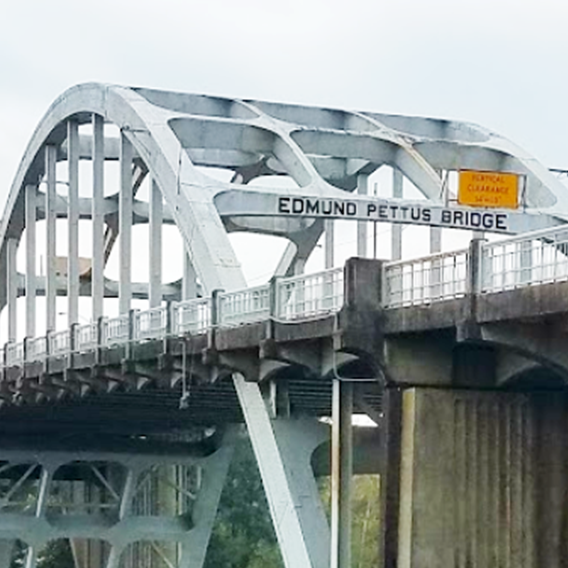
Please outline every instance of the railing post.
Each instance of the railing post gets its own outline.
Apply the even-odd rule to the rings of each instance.
[[[274,339],[274,322],[281,316],[280,311],[280,299],[279,288],[280,278],[274,275],[269,282],[269,318],[265,326],[265,340],[262,344],[265,346]]]
[[[51,330],[47,330],[46,333],[46,355],[44,365],[44,373],[46,376],[49,372],[49,360],[51,356],[52,347],[52,343],[51,338],[53,331]]]
[[[77,330],[80,325],[76,322],[71,324],[69,334],[69,342],[68,365],[68,369],[73,368],[74,364],[74,353],[78,350],[79,346],[79,342],[77,336]]]
[[[179,331],[178,316],[177,312],[179,303],[177,302],[168,302],[168,333],[171,335],[179,335]]]
[[[383,261],[375,259],[351,258],[347,260],[344,269],[344,306],[351,308],[371,309],[375,310],[380,308],[382,303],[383,271]]]
[[[28,337],[24,337],[23,342],[23,367],[25,370],[25,365],[28,361]]]
[[[335,349],[356,352],[376,353],[381,347],[382,338],[377,320],[382,307],[383,261],[375,259],[351,258],[346,261],[344,269],[344,304],[338,315],[338,327],[340,331],[334,340]]]
[[[280,296],[279,291],[280,277],[274,276],[270,279],[269,286],[269,314],[271,318],[278,318],[281,316],[280,311]]]
[[[225,291],[221,289],[213,290],[211,300],[211,325],[213,328],[217,327],[221,324],[222,320],[221,294]]]
[[[128,337],[124,352],[125,352],[125,359],[129,361],[132,357],[133,344],[136,338],[136,323],[135,319],[137,310],[135,309],[130,309],[128,312]]]
[[[221,294],[225,291],[221,289],[217,289],[212,291],[210,310],[210,325],[207,331],[207,346],[203,354],[203,360],[204,364],[214,364],[217,360],[217,356],[215,342],[216,344],[215,337],[217,328],[221,323],[222,319],[221,298]]]
[[[478,337],[479,332],[478,327],[476,323],[477,319],[477,299],[482,290],[483,252],[483,244],[485,239],[476,239],[471,240],[467,254],[466,267],[467,271],[463,318],[462,324],[457,326],[458,332],[458,337],[462,339]]]
[[[7,351],[8,343],[6,342],[3,347],[2,350],[2,381],[6,381],[7,365]]]
[[[101,361],[102,351],[103,346],[104,348],[105,338],[104,334],[105,330],[104,328],[105,324],[105,317],[100,315],[97,319],[97,325],[96,332],[97,338],[96,338],[95,361],[95,365],[99,365]]]
[[[480,293],[482,288],[483,260],[483,244],[486,239],[476,239],[471,240],[469,247],[467,261],[467,267],[466,294],[471,295],[476,295]]]

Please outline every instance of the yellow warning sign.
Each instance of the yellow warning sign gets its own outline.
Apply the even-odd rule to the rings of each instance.
[[[463,170],[459,174],[458,204],[465,205],[483,207],[518,208],[519,176],[516,174],[496,172],[486,172]]]

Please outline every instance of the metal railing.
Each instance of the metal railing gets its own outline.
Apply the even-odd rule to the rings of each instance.
[[[71,330],[64,330],[62,331],[53,332],[48,335],[48,344],[49,352],[50,356],[61,356],[66,355],[70,352],[71,348]]]
[[[218,295],[219,307],[219,325],[224,326],[233,326],[265,320],[270,316],[270,286],[258,286],[255,287],[227,293],[222,293]]]
[[[188,300],[177,303],[172,306],[172,335],[181,335],[186,333],[193,334],[199,334],[204,333],[211,327],[211,298],[201,298],[197,299]]]
[[[102,333],[102,341],[103,345],[109,345],[128,342],[130,338],[130,317],[128,313],[114,318],[103,320],[102,325],[103,326]]]
[[[32,338],[27,341],[26,354],[26,361],[29,362],[43,361],[47,356],[47,337],[38,337],[36,338]]]
[[[549,283],[568,279],[568,229],[564,226],[540,231],[489,243],[483,243],[482,248],[483,253],[482,257],[481,292],[495,292],[527,286]]]
[[[342,307],[344,299],[344,268],[336,268],[313,274],[273,279],[270,284],[232,292],[217,292],[210,298],[193,299],[143,311],[136,311],[63,331],[53,332],[44,337],[28,338],[25,342],[5,344],[4,363],[5,367],[20,366],[25,362],[42,361],[48,357],[88,351],[101,347],[105,347],[187,334],[203,334],[213,327],[231,327],[273,318],[286,321],[298,321],[337,311]],[[467,292],[488,293],[564,280],[568,280],[568,227],[562,226],[492,242],[477,242],[477,247],[410,260],[384,263],[383,268],[383,290],[380,302],[385,308],[425,305],[438,301],[463,297]],[[480,267],[474,279],[470,273],[470,253],[480,257],[471,265]]]
[[[276,312],[275,317],[285,320],[294,320],[310,318],[326,313],[339,310],[343,302],[343,268],[336,268],[314,274],[297,276],[276,281]]]
[[[166,307],[158,307],[147,310],[133,313],[133,340],[162,338],[166,335],[168,323],[168,312]]]
[[[89,323],[84,325],[78,326],[75,329],[74,347],[76,351],[80,352],[92,350],[97,347],[98,341],[98,327],[97,323]]]
[[[446,253],[441,253],[416,259],[386,263],[384,269],[384,282],[383,305],[390,308],[426,304],[436,301],[462,297],[466,294],[468,249]]]
[[[24,359],[24,342],[14,343],[7,343],[6,350],[6,357],[5,359],[7,367],[18,366],[22,364]]]

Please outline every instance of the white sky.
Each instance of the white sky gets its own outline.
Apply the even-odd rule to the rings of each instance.
[[[441,117],[473,121],[505,135],[540,159],[547,166],[568,168],[568,109],[566,61],[568,54],[568,2],[557,0],[349,0],[290,0],[276,3],[269,0],[153,0],[0,0],[0,201],[4,203],[12,179],[32,131],[53,100],[66,89],[80,82],[96,81],[181,91],[337,107],[347,109]]]

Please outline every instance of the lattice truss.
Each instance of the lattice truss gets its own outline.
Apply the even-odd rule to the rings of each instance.
[[[0,272],[0,307],[9,306],[7,341],[39,335],[37,297],[45,295],[45,331],[54,331],[58,320],[56,296],[67,296],[66,314],[69,326],[79,321],[79,296],[91,296],[93,322],[106,313],[106,298],[118,298],[120,314],[128,312],[133,298],[148,299],[150,307],[172,300],[210,293],[215,289],[233,290],[245,287],[245,279],[227,234],[238,230],[286,237],[290,243],[276,267],[278,275],[300,273],[326,226],[322,219],[274,215],[276,196],[298,196],[329,199],[367,192],[367,178],[383,166],[391,167],[412,182],[429,201],[438,202],[442,193],[442,172],[466,168],[517,172],[527,177],[523,201],[527,209],[561,217],[568,209],[565,187],[546,169],[507,140],[483,128],[462,122],[335,110],[86,83],[71,89],[56,100],[34,133],[16,175],[0,227]],[[182,282],[162,283],[162,225],[174,224],[181,234],[186,252]],[[148,282],[132,282],[132,262],[148,247],[150,256]],[[79,258],[80,224],[91,222],[92,254]],[[119,278],[115,281],[105,277],[105,265],[115,245],[119,244]],[[60,222],[67,223],[68,254],[58,256],[56,241]],[[132,226],[149,223],[149,244],[133,242]],[[25,271],[17,270],[18,247],[25,242]],[[20,296],[25,296],[25,332],[17,313]],[[112,179],[108,174],[109,163],[118,161],[120,173]],[[147,199],[138,192],[144,182],[150,187]],[[45,258],[45,277],[41,272],[39,257]],[[46,236],[37,228],[38,222],[45,222]]]
[[[60,558],[72,558],[77,568],[181,568],[202,565],[209,536],[232,452],[232,445],[228,443],[207,456],[164,456],[140,453],[130,454],[79,451],[71,461],[69,452],[3,450],[0,465],[0,563],[3,567],[18,566],[34,567],[58,551]]]

